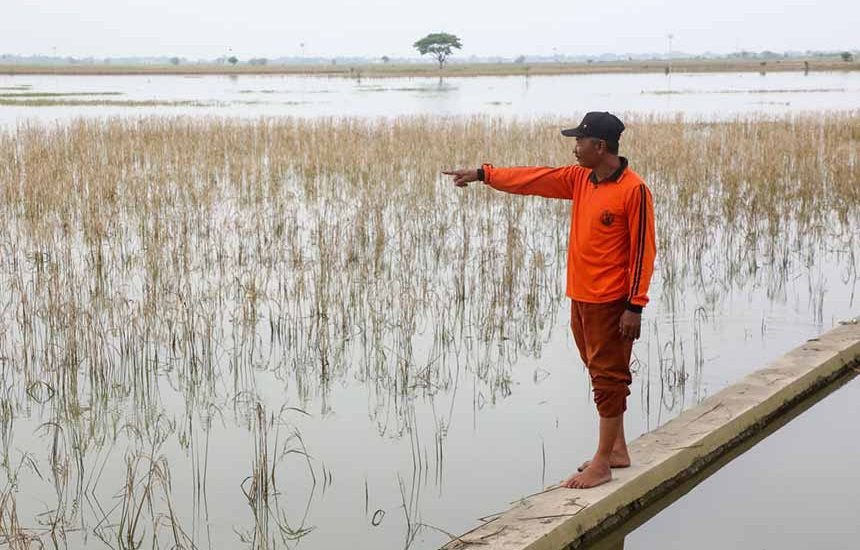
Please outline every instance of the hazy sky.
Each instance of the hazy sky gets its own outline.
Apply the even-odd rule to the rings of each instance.
[[[413,56],[412,42],[430,32],[444,31],[460,35],[465,47],[458,55],[589,54],[666,51],[671,32],[673,49],[689,52],[751,50],[860,49],[860,3],[856,0],[731,0],[702,2],[671,0],[590,0],[529,0],[518,2],[502,0],[443,0],[412,2],[389,0],[241,0],[2,0],[0,7],[0,53],[53,54],[77,56],[171,55],[212,58],[230,52],[241,58],[298,55],[304,53],[309,56],[359,55],[366,56]]]

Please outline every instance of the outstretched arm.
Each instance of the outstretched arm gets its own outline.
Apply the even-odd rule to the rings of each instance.
[[[474,181],[482,181],[494,188],[505,192],[528,195],[535,195],[552,198],[573,199],[573,190],[578,173],[583,168],[576,166],[567,166],[558,168],[542,167],[530,167],[496,168],[489,164],[485,164],[479,169],[467,169],[443,171],[443,174],[454,176],[454,184],[459,187],[463,187]]]

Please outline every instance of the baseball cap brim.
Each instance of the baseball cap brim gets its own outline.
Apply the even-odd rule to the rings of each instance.
[[[579,127],[566,129],[561,130],[561,134],[566,137],[587,137],[586,133]]]

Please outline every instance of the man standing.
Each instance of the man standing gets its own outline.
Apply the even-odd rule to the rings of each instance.
[[[459,188],[477,180],[504,192],[572,200],[566,294],[571,300],[571,327],[577,347],[591,379],[594,398],[600,419],[598,448],[591,461],[587,461],[561,485],[571,488],[590,488],[611,480],[611,468],[628,467],[630,463],[623,427],[623,416],[632,379],[629,367],[633,341],[640,337],[641,313],[648,300],[647,294],[656,253],[652,196],[642,178],[628,167],[627,159],[618,155],[619,141],[625,125],[609,112],[588,112],[576,128],[562,130],[562,135],[576,138],[575,154],[578,164],[556,168],[542,167],[497,168],[485,163],[481,168],[445,171]]]

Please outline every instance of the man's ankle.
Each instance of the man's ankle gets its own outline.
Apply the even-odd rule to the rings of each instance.
[[[611,454],[604,455],[599,453],[595,454],[591,462],[596,466],[602,468],[609,468],[611,464]]]

